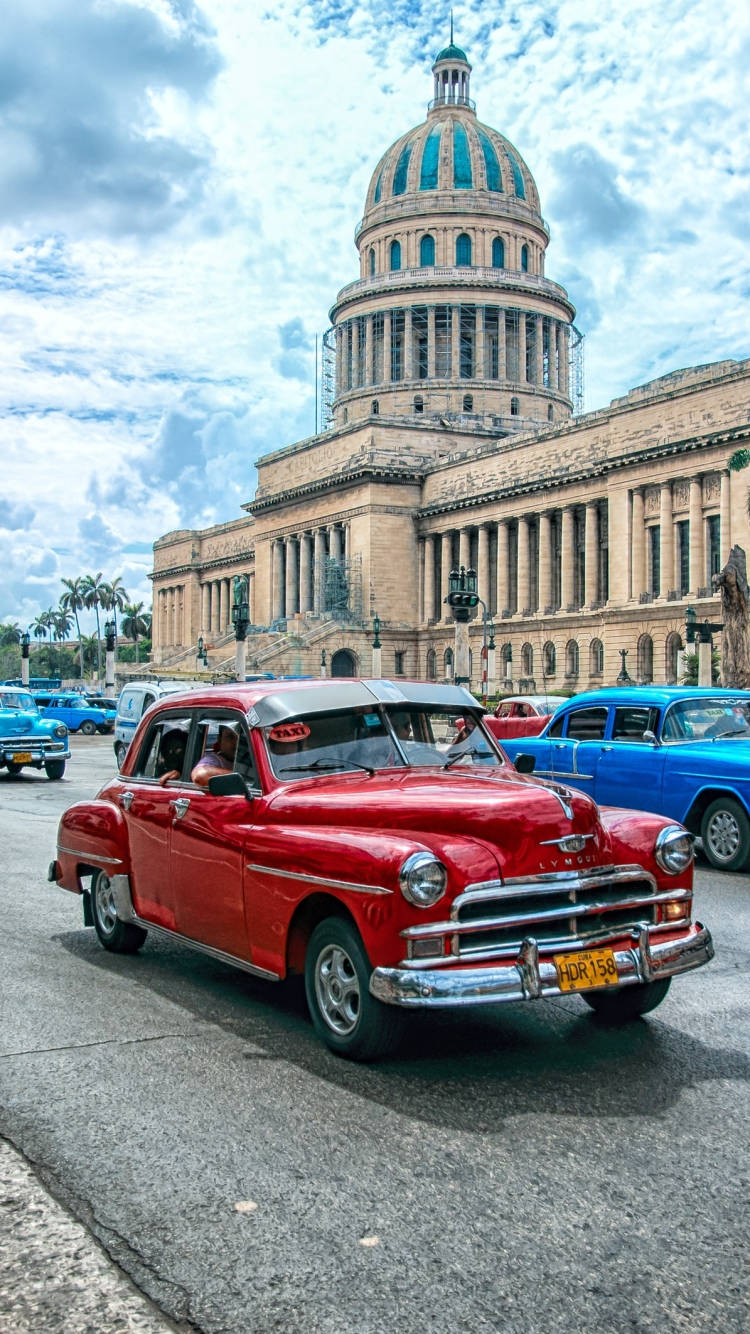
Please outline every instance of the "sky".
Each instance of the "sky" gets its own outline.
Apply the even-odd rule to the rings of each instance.
[[[236,519],[254,491],[256,458],[315,432],[315,347],[338,289],[360,273],[353,239],[373,169],[387,146],[424,118],[432,89],[431,63],[449,36],[449,10],[430,0],[200,0],[6,0],[0,32],[0,510],[0,619],[26,625],[60,598],[62,577],[120,575],[132,599],[150,606],[151,544],[167,531]],[[455,39],[468,53],[478,117],[510,138],[533,172],[551,234],[545,274],[568,288],[585,341],[585,409],[594,410],[639,384],[679,367],[750,355],[749,160],[745,81],[750,62],[750,8],[728,0],[623,0],[611,9],[579,0],[454,0]]]

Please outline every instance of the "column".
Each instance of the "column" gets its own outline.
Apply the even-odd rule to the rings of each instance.
[[[534,356],[534,365],[533,378],[535,383],[539,386],[543,386],[543,317],[537,314],[534,318],[535,339]]]
[[[340,562],[342,558],[342,531],[340,525],[331,525],[329,529],[329,552],[330,558]]]
[[[509,549],[508,526],[507,522],[501,520],[498,524],[497,535],[497,614],[500,618],[509,607],[509,590],[508,569]]]
[[[435,539],[431,534],[425,537],[423,546],[424,550],[423,604],[424,608],[423,615],[424,623],[427,624],[436,618],[435,598]]]
[[[383,383],[388,384],[391,382],[391,310],[386,310],[383,316]]]
[[[553,600],[551,531],[552,518],[550,512],[542,512],[539,517],[539,611],[543,616],[552,608]]]
[[[319,614],[323,611],[324,601],[324,572],[326,551],[325,536],[325,531],[319,528],[315,531],[314,540],[314,599],[313,603],[315,613]]]
[[[449,578],[452,567],[452,536],[450,532],[444,532],[441,538],[441,595],[443,602],[442,620],[452,621],[451,609],[444,603],[449,590]]]
[[[706,568],[704,544],[702,505],[702,489],[701,478],[691,478],[690,485],[689,512],[689,524],[690,558],[689,562],[690,576],[690,591],[694,596],[700,587],[704,586],[706,582]]]
[[[561,558],[561,603],[563,612],[574,605],[574,515],[573,508],[569,506],[562,509]]]
[[[428,380],[434,380],[436,373],[436,330],[435,309],[434,305],[428,306]]]
[[[312,537],[310,533],[302,533],[300,540],[300,611],[304,613],[311,612],[313,603],[311,582],[312,568]]]
[[[632,573],[632,597],[634,601],[639,601],[642,593],[646,591],[646,539],[644,521],[644,498],[642,490],[633,490],[632,495],[632,520],[631,543]]]
[[[285,613],[288,618],[294,615],[299,609],[299,573],[297,540],[293,537],[288,537],[284,543],[285,551]]]
[[[529,554],[530,545],[529,536],[529,521],[527,516],[521,516],[518,521],[517,572],[518,604],[518,612],[524,612],[530,610],[530,587]]]
[[[232,612],[233,585],[231,577],[224,580],[225,586],[225,630],[231,630],[233,625],[231,616]]]
[[[365,371],[364,384],[371,385],[374,381],[373,358],[373,314],[368,314],[365,318]]]
[[[526,319],[525,312],[522,311],[518,313],[518,381],[522,384],[526,382]]]
[[[412,311],[411,307],[407,307],[404,313],[404,342],[403,371],[404,379],[408,381],[413,378],[413,342]]]
[[[722,569],[731,551],[731,544],[730,502],[731,498],[730,483],[730,475],[728,470],[723,470],[720,477],[720,565]]]
[[[248,603],[250,620],[251,624],[255,624],[255,610],[256,606],[255,597],[255,574],[248,572]]]
[[[358,387],[362,384],[361,375],[360,359],[359,348],[359,317],[355,317],[351,322],[352,352],[352,388]]]
[[[219,633],[222,634],[225,630],[227,618],[226,593],[226,582],[223,578],[218,581],[219,622]]]
[[[466,569],[470,568],[471,562],[470,551],[471,553],[470,532],[469,528],[461,528],[459,535],[459,567],[463,566]]]
[[[498,312],[498,379],[503,380],[507,378],[506,341],[506,327],[505,310],[501,308]]]
[[[283,575],[282,544],[280,540],[274,539],[271,544],[272,593],[271,600],[271,618],[273,622],[283,615]]]
[[[476,309],[476,351],[474,373],[475,378],[486,378],[487,371],[486,362],[485,327],[485,307],[479,305]]]
[[[450,377],[454,380],[458,380],[460,375],[460,308],[457,304],[451,307],[451,354]]]
[[[338,325],[336,329],[336,378],[337,396],[340,396],[345,389],[344,376],[343,372],[344,368],[343,345],[344,347],[344,325]]]
[[[559,392],[561,385],[561,328],[559,320],[551,320],[550,325],[550,335],[551,339],[550,354],[550,387]]]
[[[490,589],[489,533],[488,525],[481,525],[478,530],[478,552],[477,559],[478,593],[489,609]]]
[[[560,388],[566,398],[570,396],[570,326],[565,325],[561,327],[560,363],[562,375],[562,381]]]
[[[671,484],[669,481],[661,484],[660,495],[660,569],[661,579],[660,596],[666,598],[668,593],[675,585],[671,582],[674,575],[674,537]]]
[[[210,630],[210,583],[204,582],[201,586],[201,602],[200,625],[200,631],[203,633]]]
[[[598,505],[596,501],[586,504],[585,517],[585,576],[584,605],[590,607],[599,600],[598,595],[599,589],[598,584],[599,540]]]

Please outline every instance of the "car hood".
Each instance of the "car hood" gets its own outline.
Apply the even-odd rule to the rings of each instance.
[[[338,776],[307,781],[279,790],[271,799],[269,813],[274,821],[406,833],[435,847],[435,839],[475,839],[491,846],[501,868],[511,860],[515,876],[560,868],[560,840],[575,834],[586,835],[576,866],[606,859],[608,842],[594,802],[584,794],[558,784],[529,779],[508,769],[496,775],[430,771],[348,775],[345,782]]]
[[[689,766],[691,771],[733,773],[744,774],[750,781],[750,737],[725,737],[674,743],[665,746],[673,765],[679,768]]]
[[[0,736],[11,736],[24,735],[34,731],[39,731],[42,720],[37,712],[0,709]],[[46,725],[41,728],[45,733],[48,729]]]

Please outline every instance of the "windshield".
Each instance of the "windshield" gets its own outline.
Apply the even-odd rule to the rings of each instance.
[[[402,708],[349,710],[327,714],[312,714],[265,729],[266,746],[274,774],[285,781],[292,781],[319,773],[361,769],[370,772],[389,768],[424,767],[503,766],[505,762],[493,739],[482,727],[479,714],[451,709],[411,705]]]
[[[666,714],[662,731],[662,740],[668,742],[725,737],[737,738],[750,736],[750,697],[728,695],[724,697],[695,698],[678,702],[670,707]]]
[[[21,691],[13,690],[4,690],[0,692],[0,707],[7,709],[21,710],[31,712],[38,712],[37,707],[31,695]]]

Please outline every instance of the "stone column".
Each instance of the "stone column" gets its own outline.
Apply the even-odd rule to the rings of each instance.
[[[285,613],[287,617],[293,616],[299,609],[299,576],[297,540],[291,536],[284,542],[285,550]]]
[[[597,502],[591,502],[586,505],[585,518],[585,576],[584,605],[590,607],[598,601],[599,535],[599,519]]]
[[[461,528],[459,536],[459,567],[463,566],[466,569],[470,568],[471,562],[470,553],[471,549],[470,532],[469,528]]]
[[[315,530],[314,541],[314,610],[318,615],[323,611],[324,597],[324,576],[326,549],[325,540],[325,531],[319,528]]]
[[[427,351],[428,371],[428,380],[434,380],[436,375],[436,329],[435,308],[433,304],[428,307],[428,347]]]
[[[449,578],[452,567],[452,541],[450,532],[444,532],[441,538],[441,596],[443,604],[442,615],[443,620],[452,622],[451,608],[444,603],[449,590]]]
[[[697,594],[698,589],[706,584],[706,569],[702,506],[702,489],[701,478],[691,478],[689,501],[689,532],[690,552],[689,565],[691,594]]]
[[[486,354],[485,325],[485,306],[476,307],[476,349],[474,373],[474,377],[483,379],[487,377]]]
[[[634,601],[638,602],[642,593],[646,591],[646,537],[644,521],[644,498],[642,490],[633,490],[632,495],[632,527],[631,542],[632,564],[632,597]]]
[[[478,552],[477,559],[478,595],[489,609],[490,589],[489,530],[488,526],[483,524],[478,528]]]
[[[342,558],[342,531],[340,526],[335,524],[330,526],[329,531],[329,554],[331,558],[340,562]]]
[[[392,353],[391,344],[391,310],[386,310],[383,315],[383,375],[382,379],[384,384],[391,384],[391,357]]]
[[[283,577],[282,544],[281,540],[275,539],[271,544],[272,591],[271,604],[271,619],[275,620],[283,616]]]
[[[521,311],[518,315],[518,381],[522,384],[526,382],[526,319],[525,312]]]
[[[210,630],[210,602],[209,598],[210,584],[205,581],[201,586],[201,602],[200,625],[200,631],[204,634]]]
[[[424,540],[423,546],[424,564],[423,587],[423,618],[425,625],[436,618],[435,602],[435,538],[431,535],[427,535]]]
[[[548,609],[552,609],[553,599],[551,530],[552,526],[552,515],[548,512],[542,512],[539,517],[539,610],[541,615],[547,614]]]
[[[251,624],[255,624],[255,611],[256,607],[255,594],[255,574],[248,572],[248,603],[250,620]]]
[[[360,387],[360,369],[359,346],[359,318],[357,317],[350,322],[350,326],[352,343],[351,359],[352,369],[352,388]]]
[[[509,534],[507,521],[499,521],[497,531],[497,614],[500,618],[505,610],[509,610]]]
[[[570,325],[563,325],[560,330],[561,335],[560,356],[560,363],[562,378],[560,389],[564,394],[566,398],[570,396]]]
[[[374,380],[373,357],[373,318],[372,314],[368,314],[365,318],[365,375],[364,384],[371,385]]]
[[[537,314],[534,318],[535,340],[533,380],[539,386],[543,386],[543,317]]]
[[[574,605],[574,512],[572,507],[566,506],[562,511],[561,556],[561,595],[562,611]]]
[[[730,477],[728,470],[723,470],[720,477],[720,568],[724,566],[731,550],[731,524],[730,519],[731,509],[730,504],[731,500]]]
[[[506,343],[505,310],[501,308],[498,312],[498,379],[503,380],[507,378]]]
[[[455,380],[459,380],[460,368],[460,307],[454,304],[451,308],[451,361],[449,373],[449,378]]]
[[[308,533],[302,533],[300,541],[300,612],[305,613],[311,612],[313,606],[312,587],[312,535]]]
[[[518,612],[524,612],[530,610],[530,573],[529,566],[530,550],[529,521],[528,516],[521,516],[518,521],[517,570]]]
[[[413,378],[413,342],[412,311],[411,307],[407,307],[404,313],[404,330],[403,373],[404,379],[408,381]]]
[[[674,577],[674,536],[671,483],[665,482],[661,484],[660,495],[660,575],[661,581],[660,596],[665,598],[673,585],[672,581]]]
[[[339,395],[344,391],[345,387],[343,373],[343,348],[344,326],[339,324],[336,328],[336,380],[337,394]]]

